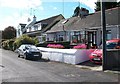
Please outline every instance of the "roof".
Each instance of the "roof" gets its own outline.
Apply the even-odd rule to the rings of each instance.
[[[57,21],[61,21],[60,20],[65,18],[61,15],[63,14],[58,14],[60,15],[53,16],[46,19],[41,20],[36,22],[35,24],[41,23],[45,24],[43,23],[47,23],[47,26],[43,28],[42,29],[43,32],[48,31],[46,30],[51,29],[49,28],[53,25],[55,25],[53,24]],[[58,19],[57,20],[57,18],[58,18]],[[51,26],[50,26],[50,25],[51,25]]]
[[[81,18],[78,17],[72,17],[68,19],[63,19],[57,23],[57,24],[52,27],[50,31],[47,32],[55,32],[58,31],[56,32],[67,30],[68,28],[73,26],[74,25],[76,21],[79,21],[77,20]]]
[[[42,22],[43,23],[51,23],[51,21],[52,21],[58,17],[58,16],[62,16],[60,13],[59,15],[53,16],[46,19],[41,20],[36,22],[35,24]]]
[[[81,19],[80,17],[72,17],[67,20],[69,21],[64,24],[61,23],[66,19],[62,20],[53,27],[52,27],[50,31],[46,32],[48,33],[53,32],[65,31],[63,30],[68,31],[78,31],[82,29],[88,28],[99,27],[100,29],[101,23],[101,12],[100,11],[93,14],[90,14],[84,18]],[[117,8],[114,8],[106,10],[105,14],[106,12],[106,23],[107,27],[109,25],[118,25],[118,22],[119,16],[118,16],[120,12],[120,7],[115,7]],[[63,29],[63,24],[64,26],[64,30]]]
[[[30,33],[28,34],[32,34],[32,32],[34,33],[33,34],[37,33],[36,34],[39,32],[42,32],[43,33],[50,29],[51,29],[52,25],[53,26],[62,19],[63,19],[65,18],[61,15],[63,14],[58,14],[60,15],[53,16],[46,19],[41,20],[34,23],[34,25],[41,23],[41,24],[48,23],[46,24],[48,25],[41,28],[43,29],[39,30],[33,32],[34,31],[29,32],[25,33],[27,34]]]

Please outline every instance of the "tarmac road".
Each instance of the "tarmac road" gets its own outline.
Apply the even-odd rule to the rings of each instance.
[[[74,65],[67,64],[63,63],[53,62],[45,60],[44,59],[36,61],[26,60],[22,58],[18,58],[17,55],[18,54],[11,51],[5,50],[0,49],[0,51],[2,54],[2,64],[0,64],[0,71],[1,73],[2,71],[2,82],[118,82],[118,74],[111,73],[109,72],[97,71],[93,71],[91,70],[78,67],[77,67]]]

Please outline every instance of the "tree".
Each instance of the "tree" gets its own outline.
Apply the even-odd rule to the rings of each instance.
[[[113,2],[109,2],[109,0],[106,0],[105,5],[105,9],[110,9],[111,8],[118,7],[119,3],[119,2],[116,1],[118,0],[113,0]],[[95,11],[100,11],[101,9],[101,7],[100,0],[97,0],[97,2],[95,2],[96,6]]]
[[[77,9],[74,10],[73,18],[75,16],[78,16],[80,11],[80,7],[79,6],[75,8]]]
[[[2,39],[12,39],[16,37],[16,29],[12,26],[8,26],[7,29],[6,27],[2,33]]]

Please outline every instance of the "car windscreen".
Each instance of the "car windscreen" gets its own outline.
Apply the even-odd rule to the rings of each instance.
[[[109,49],[114,49],[116,47],[117,43],[118,42],[107,42],[106,44],[106,48]],[[102,49],[102,45],[100,45],[98,49]]]
[[[117,44],[117,42],[107,42],[106,45],[107,49],[114,49]]]
[[[30,48],[35,49],[39,49],[35,46],[30,46]]]
[[[31,49],[38,50],[38,48],[37,47],[32,45],[28,45],[27,47],[26,45],[26,49],[30,49],[31,51]]]

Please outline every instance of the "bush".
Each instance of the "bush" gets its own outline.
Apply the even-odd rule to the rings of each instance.
[[[26,44],[33,44],[34,45],[38,43],[38,42],[37,38],[32,38],[27,35],[22,35],[22,36],[16,39],[13,45],[14,45],[14,50],[18,48],[19,47],[21,46],[19,45]]]
[[[39,43],[39,41],[37,37],[35,37],[34,39],[33,37],[34,43],[35,45]]]
[[[9,50],[13,50],[13,46],[14,40],[12,39],[8,41],[8,48]]]
[[[86,49],[88,47],[84,44],[79,44],[79,45],[72,47],[75,49]]]
[[[35,46],[40,47],[47,47],[48,44],[59,44],[65,46],[63,47],[69,49],[70,47],[70,42],[68,41],[64,41],[66,42],[48,42],[40,43]]]
[[[13,46],[14,40],[12,39],[8,40],[6,40],[1,43],[3,44],[1,44],[3,49],[12,50],[13,50]]]
[[[47,47],[52,48],[56,48],[63,49],[65,47],[63,45],[59,44],[48,44]]]
[[[8,40],[4,41],[2,43],[2,48],[4,49],[8,49]]]

